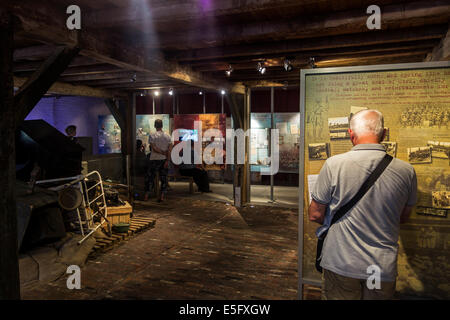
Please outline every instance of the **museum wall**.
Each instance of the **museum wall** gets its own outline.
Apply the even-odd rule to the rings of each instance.
[[[103,99],[99,98],[72,96],[62,96],[58,97],[46,97],[40,100],[39,102],[27,117],[26,120],[30,120],[43,119],[65,135],[65,128],[69,125],[73,125],[77,126],[77,136],[84,137],[92,137],[93,143],[93,154],[98,154],[98,116],[103,115],[110,115],[108,108],[104,103]]]

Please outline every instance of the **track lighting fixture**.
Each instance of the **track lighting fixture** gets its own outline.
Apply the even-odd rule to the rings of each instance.
[[[258,71],[262,74],[264,74],[266,71],[266,67],[264,66],[264,62],[258,62],[257,67],[257,71]]]
[[[233,69],[231,65],[230,64],[228,68],[225,72],[228,77],[230,77],[230,76],[233,71]]]
[[[285,71],[289,72],[293,70],[293,68],[292,64],[290,60],[286,58],[283,63]]]
[[[314,57],[310,57],[309,62],[310,65],[312,69],[316,68],[315,62],[315,58]]]

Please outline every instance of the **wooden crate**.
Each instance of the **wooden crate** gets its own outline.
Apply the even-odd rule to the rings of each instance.
[[[130,215],[132,211],[132,206],[126,201],[125,200],[125,205],[121,206],[107,207],[107,218],[111,224],[112,225],[119,223],[130,223]]]

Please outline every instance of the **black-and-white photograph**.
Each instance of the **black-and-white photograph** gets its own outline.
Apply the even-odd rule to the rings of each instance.
[[[434,158],[449,159],[450,153],[450,142],[430,141],[426,144],[432,148],[432,157]]]
[[[329,144],[327,143],[315,143],[313,144],[309,144],[308,147],[309,155],[309,159],[310,161],[317,160],[326,160],[329,156]]]
[[[416,213],[419,215],[431,216],[441,218],[447,218],[448,213],[449,209],[445,209],[437,208],[430,207],[418,206],[416,210]]]
[[[408,157],[408,161],[412,164],[432,163],[431,147],[427,146],[428,147],[420,147],[408,148],[407,151]]]
[[[385,147],[387,154],[392,155],[390,156],[394,157],[396,156],[397,146],[397,142],[385,141],[381,142],[381,144]]]
[[[433,191],[432,194],[432,203],[433,207],[438,208],[446,209],[450,209],[450,191]]]
[[[330,138],[331,140],[344,139],[348,139],[350,136],[348,132],[349,131],[343,131],[341,132],[330,132]]]
[[[330,133],[333,132],[338,132],[347,131],[349,127],[349,121],[348,117],[338,117],[334,118],[328,118],[328,125]]]

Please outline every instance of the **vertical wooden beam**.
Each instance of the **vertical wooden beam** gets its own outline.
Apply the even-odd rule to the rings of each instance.
[[[9,14],[0,10],[0,37],[1,41],[0,50],[0,182],[0,291],[0,299],[20,299],[20,289],[18,256],[17,222],[15,192],[15,132],[16,128],[14,102],[13,67],[13,52],[14,48],[13,33],[13,17]]]
[[[14,98],[14,102],[16,111],[15,121],[17,126],[21,123],[42,97],[50,88],[64,71],[78,53],[80,49],[75,47],[59,47],[52,56],[49,57],[38,70],[36,70],[26,83],[21,86]]]
[[[245,161],[242,174],[243,176],[243,185],[241,189],[242,195],[241,194],[242,203],[245,204],[249,203],[251,201],[250,190],[250,164],[249,166],[250,160],[250,136],[246,137],[245,150]],[[250,123],[251,89],[248,87],[246,87],[244,99],[244,115],[243,119],[244,125],[244,131],[248,131],[250,128]]]
[[[246,88],[244,95],[235,93],[226,94],[226,98],[229,104],[232,114],[234,126],[234,129],[241,129],[246,132],[250,127],[250,93],[249,88]],[[250,161],[249,152],[249,143],[250,137],[246,137],[245,144],[245,163],[233,165],[234,167],[234,195],[236,187],[240,187],[241,205],[244,205],[250,201],[250,192],[249,159]],[[236,150],[236,143],[235,148]]]

